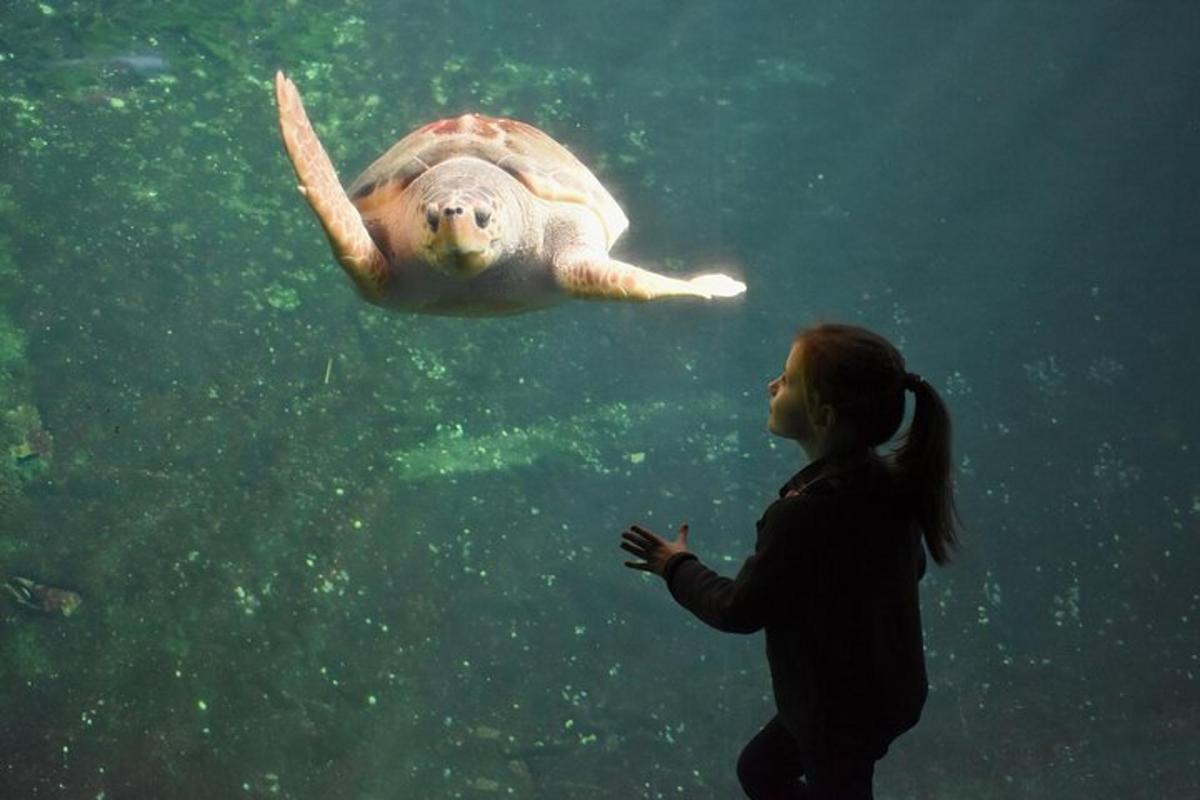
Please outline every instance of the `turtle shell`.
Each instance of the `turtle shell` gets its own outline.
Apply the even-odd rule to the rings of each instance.
[[[361,211],[375,207],[402,192],[421,174],[438,163],[456,157],[471,156],[488,161],[510,173],[543,200],[578,203],[591,209],[601,220],[610,247],[628,226],[628,220],[615,200],[584,164],[554,139],[534,126],[518,121],[475,114],[466,114],[430,123],[406,135],[369,166],[350,186],[346,193]]]

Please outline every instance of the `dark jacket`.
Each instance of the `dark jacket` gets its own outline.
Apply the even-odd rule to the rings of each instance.
[[[873,454],[836,470],[818,460],[788,481],[757,523],[757,545],[734,579],[718,576],[690,553],[674,556],[667,564],[664,576],[675,599],[706,623],[724,632],[750,633],[765,627],[768,660],[779,714],[808,759],[882,757],[890,741],[917,722],[927,694],[917,585],[926,568],[920,534],[884,463]]]

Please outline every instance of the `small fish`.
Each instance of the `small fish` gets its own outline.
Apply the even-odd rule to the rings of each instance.
[[[130,53],[107,57],[88,57],[53,61],[49,66],[61,68],[87,68],[101,70],[105,69],[129,72],[148,79],[165,73],[171,68],[169,62],[162,56],[156,53]]]
[[[149,76],[165,73],[169,68],[169,64],[165,58],[157,54],[150,53],[134,54],[120,55],[107,59],[106,64],[123,67],[140,75]]]
[[[2,585],[20,605],[45,613],[58,613],[68,617],[80,608],[83,599],[78,593],[64,589],[46,586],[26,578],[13,576],[7,579]]]

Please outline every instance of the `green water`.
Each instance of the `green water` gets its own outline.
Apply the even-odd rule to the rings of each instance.
[[[1200,794],[1199,480],[1194,307],[1200,239],[1200,13],[1191,2],[735,3],[574,2],[185,4],[13,1],[0,13],[0,571],[79,591],[84,606],[67,619],[0,601],[0,798],[736,798],[736,754],[772,712],[762,640],[703,630],[651,579],[622,568],[616,534],[634,520],[666,533],[688,519],[694,550],[730,574],[752,547],[755,519],[803,454],[765,432],[766,382],[780,370],[794,329],[818,320],[856,321],[888,335],[952,406],[965,553],[922,584],[932,694],[922,722],[878,767],[878,798],[1182,798]],[[415,125],[468,110],[527,119],[569,146],[612,191],[632,221],[615,254],[671,275],[718,265],[745,278],[747,295],[730,303],[574,304],[503,320],[393,315],[360,302],[299,195],[278,138],[269,80],[278,67],[292,75],[344,181]]]

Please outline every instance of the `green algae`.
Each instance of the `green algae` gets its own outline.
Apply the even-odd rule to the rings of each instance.
[[[17,328],[11,320],[0,311],[0,369],[10,370],[24,361],[27,341],[24,332]]]
[[[494,115],[513,116],[530,116],[536,124],[544,125],[573,119],[579,108],[599,102],[599,95],[591,75],[585,71],[571,66],[536,64],[499,54],[489,63],[472,62],[461,56],[452,57],[430,77],[429,92],[435,103],[443,108],[474,107]]]
[[[713,396],[695,402],[682,411],[676,404],[657,401],[634,404],[614,402],[590,411],[562,418],[553,418],[522,426],[510,426],[476,434],[468,434],[461,423],[438,424],[433,436],[415,446],[394,449],[389,452],[392,472],[401,480],[410,481],[520,469],[548,459],[602,475],[642,464],[647,456],[643,451],[627,449],[626,443],[643,440],[652,434],[661,435],[661,428],[676,412],[697,421],[711,417],[724,406],[720,398]],[[710,443],[710,452],[718,452],[729,443]]]
[[[26,360],[27,336],[13,321],[0,305],[0,513],[6,512],[17,499],[24,484],[45,475],[49,469],[52,439],[45,429],[37,409],[33,403],[33,390],[30,380],[30,370]],[[0,255],[0,265],[7,260]]]
[[[300,296],[297,290],[291,287],[283,286],[277,283],[272,283],[263,290],[262,296],[267,305],[275,309],[285,311],[293,311],[300,307],[301,303]]]

